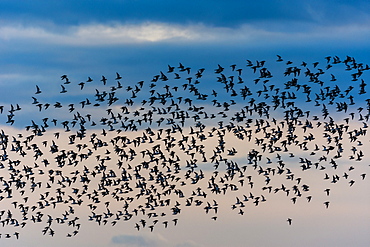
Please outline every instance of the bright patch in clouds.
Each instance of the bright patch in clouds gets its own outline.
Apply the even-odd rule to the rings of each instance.
[[[14,40],[31,39],[46,43],[52,43],[72,45],[103,45],[122,44],[142,42],[156,42],[170,40],[190,40],[199,39],[201,36],[201,28],[192,26],[181,26],[159,23],[144,23],[140,24],[116,25],[101,25],[103,24],[92,25],[74,26],[69,28],[63,32],[54,32],[38,27],[16,26],[4,26],[0,28],[0,38],[4,40]]]
[[[365,26],[340,26],[315,28],[311,26],[304,25],[287,28],[276,28],[276,24],[261,23],[257,25],[245,24],[234,28],[230,28],[213,26],[207,26],[203,24],[179,25],[175,24],[154,22],[147,22],[138,24],[115,24],[111,25],[99,24],[95,24],[76,26],[72,26],[65,28],[59,27],[52,30],[46,28],[21,25],[6,25],[0,28],[0,37],[3,41],[24,40],[50,44],[75,45],[77,46],[82,45],[94,46],[99,45],[112,45],[144,43],[165,42],[169,43],[188,42],[198,42],[202,43],[217,42],[259,42],[267,43],[283,41],[292,42],[301,40],[307,42],[314,41],[318,39],[333,40],[361,40],[361,38],[369,37],[370,31],[369,27]],[[271,31],[271,24],[276,29]]]
[[[80,40],[84,40],[87,44],[91,39],[94,44],[93,40],[97,40],[97,42],[108,43],[122,43],[139,41],[143,41],[154,42],[173,39],[180,39],[191,40],[198,37],[196,36],[200,35],[194,30],[190,27],[184,27],[158,23],[146,23],[139,25],[118,25],[114,26],[100,25],[96,25],[84,26],[77,28],[74,37]]]

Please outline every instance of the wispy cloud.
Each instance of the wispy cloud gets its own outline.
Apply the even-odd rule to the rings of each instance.
[[[100,45],[127,44],[141,42],[155,42],[171,40],[190,40],[199,39],[201,35],[201,27],[187,26],[180,26],[168,24],[147,22],[140,24],[131,24],[123,25],[119,24],[111,25],[96,24],[92,25],[72,26],[63,30],[58,30],[58,32],[41,27],[33,27],[21,25],[6,26],[0,27],[0,38],[3,40],[32,40],[44,43],[49,43],[71,45]]]
[[[166,43],[192,42],[196,43],[231,42],[259,42],[268,43],[287,41],[289,42],[303,40],[309,41],[319,38],[323,41],[338,40],[349,40],[360,41],[370,36],[370,28],[366,25],[353,24],[349,25],[327,26],[314,27],[314,24],[300,23],[292,25],[273,23],[245,24],[235,27],[228,27],[208,26],[204,24],[188,24],[184,25],[156,22],[146,22],[137,24],[94,24],[63,27],[50,29],[41,26],[11,25],[11,24],[0,27],[0,39],[3,41],[28,41],[47,44],[65,45],[74,46],[98,46],[165,42]]]
[[[111,240],[111,243],[115,245],[121,245],[129,247],[149,247],[166,246],[168,245],[167,240],[160,235],[159,234],[145,235],[132,235],[125,234],[121,235],[113,236]]]
[[[148,235],[146,234],[138,235],[134,235],[125,234],[121,235],[113,236],[111,240],[111,244],[114,246],[137,247],[151,247],[164,246],[187,247],[202,247],[204,246],[195,242],[196,241],[188,240],[180,242],[171,242],[169,241],[161,235],[159,234],[152,234]]]
[[[137,25],[115,25],[111,26],[103,25],[93,25],[78,27],[73,35],[75,38],[87,43],[97,41],[103,43],[125,43],[145,41],[150,42],[155,42],[174,39],[192,40],[193,39],[199,38],[199,32],[193,27],[185,27],[160,23],[152,23],[149,22]]]
[[[189,241],[186,241],[182,243],[177,244],[176,247],[204,247],[204,245],[199,244],[191,240],[187,240]]]

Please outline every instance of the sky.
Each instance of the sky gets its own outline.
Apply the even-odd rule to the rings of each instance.
[[[276,85],[282,85],[287,79],[283,74],[289,60],[297,67],[304,61],[311,65],[316,62],[324,69],[327,56],[337,56],[344,60],[348,55],[365,64],[370,64],[370,3],[366,1],[301,1],[223,1],[219,0],[181,1],[142,1],[138,0],[86,1],[16,1],[0,0],[0,105],[4,106],[4,113],[0,115],[0,128],[11,136],[16,136],[34,121],[39,125],[44,117],[66,119],[72,116],[66,107],[60,110],[39,111],[32,96],[43,104],[59,102],[66,106],[72,102],[83,114],[90,113],[98,119],[104,115],[108,106],[80,109],[80,102],[94,95],[97,89],[101,92],[117,85],[115,79],[117,72],[122,76],[121,82],[124,87],[133,86],[142,81],[149,85],[154,76],[167,71],[169,65],[179,69],[180,63],[191,68],[192,75],[202,68],[206,69],[199,88],[210,94],[212,89],[219,90],[223,86],[215,84],[215,70],[221,65],[227,74],[237,75],[235,71],[231,71],[230,64],[243,69],[243,77],[254,91],[263,85],[253,83],[254,74],[248,72],[247,61],[266,61],[266,66],[273,72]],[[343,178],[335,186],[322,178],[325,172],[315,170],[302,172],[295,164],[300,160],[285,156],[295,176],[301,176],[310,186],[315,199],[309,203],[303,198],[294,204],[283,194],[268,194],[268,201],[255,208],[253,204],[246,207],[244,215],[239,215],[237,210],[230,209],[237,199],[250,192],[231,193],[221,196],[209,195],[208,201],[215,199],[221,205],[217,220],[212,220],[210,215],[204,213],[203,206],[183,208],[179,217],[178,225],[174,226],[169,215],[169,228],[157,227],[151,233],[147,228],[138,231],[134,228],[136,219],[126,222],[120,221],[114,226],[101,226],[89,221],[84,207],[75,209],[82,226],[80,232],[72,238],[65,238],[68,229],[57,225],[55,237],[41,235],[42,226],[30,223],[20,230],[20,239],[4,239],[4,233],[16,231],[8,226],[0,230],[2,246],[51,246],[124,246],[350,246],[369,246],[370,216],[368,209],[370,205],[370,178],[360,180],[360,174],[368,172],[368,157],[357,163],[348,159],[341,160],[337,171],[329,170],[329,175],[349,173],[348,169],[353,163],[357,168],[349,174],[357,181],[352,187]],[[344,90],[351,84],[351,71],[345,71],[345,66],[339,64],[331,69],[336,76],[338,85]],[[257,148],[251,143],[242,142],[229,136],[228,148],[236,147]],[[17,104],[23,109],[16,113],[14,125],[7,123],[7,111]],[[311,111],[312,115],[322,113],[312,105],[306,103],[299,96],[296,102]],[[256,178],[256,186],[251,192],[261,194],[260,188],[264,186],[264,181],[258,181],[258,175],[252,167],[250,171]],[[51,142],[54,132],[64,133],[63,127],[58,125],[42,139]],[[320,127],[311,132],[318,136],[319,147],[326,145]],[[327,200],[324,190],[331,187],[330,205],[327,210],[321,202]],[[207,177],[213,173],[212,164],[206,163],[203,169]],[[248,162],[243,154],[239,153],[234,157],[239,163]],[[358,97],[360,103],[350,108],[355,111],[358,105],[364,104],[367,94]],[[353,143],[346,142],[346,156],[350,156]],[[284,177],[274,180],[274,187],[287,182]],[[67,75],[72,84],[65,85],[61,79],[61,75]],[[150,95],[149,89],[138,96],[139,101]],[[364,136],[362,142],[364,152],[370,139]],[[297,157],[306,155],[301,150],[292,148]],[[3,200],[4,208],[13,207],[10,200]],[[212,110],[212,102],[197,103]],[[100,80],[104,74],[108,81],[107,86],[103,86]],[[189,185],[183,189],[189,193],[197,187]],[[226,94],[220,94],[218,99],[225,101],[229,100]],[[89,129],[89,133],[102,130],[100,126]],[[62,85],[66,86],[67,93],[61,95]],[[343,120],[344,116],[338,113],[335,120]],[[209,120],[207,127],[219,126]],[[79,82],[84,82],[85,90],[80,90]],[[282,118],[281,112],[275,112],[276,119]],[[181,86],[187,76],[182,72]],[[6,169],[1,171],[1,176],[8,176]],[[119,109],[121,102],[109,108]],[[287,218],[293,218],[292,225],[287,224]],[[42,92],[36,95],[36,84]],[[369,76],[365,72],[362,78],[366,81]],[[90,85],[87,81],[89,76],[94,80]],[[278,55],[282,57],[283,62],[277,62]],[[360,120],[358,127],[354,122],[354,128],[363,126]],[[330,72],[324,77],[330,81]],[[125,133],[134,137],[137,133]],[[68,142],[67,133],[63,138]],[[69,207],[56,212],[61,213]]]

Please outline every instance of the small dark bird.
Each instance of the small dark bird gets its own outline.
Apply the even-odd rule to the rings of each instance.
[[[116,72],[116,76],[115,80],[119,80],[122,79],[122,78],[118,72]]]
[[[40,88],[36,85],[36,90],[35,94],[40,94],[41,92]]]
[[[63,85],[61,85],[62,91],[61,89],[60,93],[66,93],[67,91]]]
[[[293,224],[292,223],[292,219],[290,218],[287,219],[289,225]]]

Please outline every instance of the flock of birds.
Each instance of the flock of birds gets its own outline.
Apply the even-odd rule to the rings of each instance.
[[[126,221],[134,221],[131,226],[138,230],[162,228],[177,225],[182,211],[194,207],[204,211],[212,220],[217,220],[221,206],[218,200],[227,194],[235,194],[235,201],[229,203],[232,211],[243,216],[247,207],[254,207],[266,202],[276,194],[283,194],[294,204],[301,200],[308,202],[316,199],[304,178],[293,171],[298,170],[309,177],[311,169],[323,173],[322,179],[332,186],[345,181],[350,187],[366,178],[366,171],[357,177],[351,173],[364,158],[362,148],[367,131],[370,112],[370,99],[366,99],[366,83],[362,76],[370,67],[348,56],[343,59],[329,56],[322,62],[296,64],[277,56],[276,63],[286,69],[280,74],[271,73],[265,61],[247,61],[242,67],[217,65],[210,73],[204,67],[195,71],[181,63],[155,75],[149,83],[142,81],[130,84],[118,73],[111,82],[104,75],[100,78],[88,77],[86,81],[75,83],[66,75],[61,76],[60,91],[61,101],[44,102],[45,89],[37,85],[34,94],[30,96],[30,102],[35,108],[35,118],[19,134],[9,135],[2,129],[0,135],[1,158],[0,169],[0,202],[3,206],[0,215],[1,226],[9,230],[1,238],[19,238],[21,228],[42,225],[41,234],[55,236],[58,225],[67,227],[67,237],[77,236],[82,223],[80,211],[87,212],[86,220],[100,225],[109,224],[113,226]],[[13,125],[23,107],[15,103],[8,108],[0,106],[1,114],[6,114],[6,124]],[[82,94],[80,102],[64,103],[71,92]],[[348,168],[342,175],[336,171],[344,159]],[[330,188],[324,188],[321,192],[330,198]],[[322,208],[330,208],[330,200],[324,200]],[[292,224],[292,218],[287,218],[287,224]],[[338,71],[343,74],[336,77]]]

